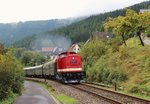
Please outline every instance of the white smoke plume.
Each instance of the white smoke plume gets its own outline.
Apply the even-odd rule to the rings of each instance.
[[[64,49],[62,50],[67,51],[69,48],[71,44],[71,39],[68,38],[62,35],[53,35],[49,36],[41,36],[37,38],[37,39],[32,42],[31,46],[32,50],[37,50],[35,51],[40,50],[45,47],[49,47],[54,48],[58,47]]]

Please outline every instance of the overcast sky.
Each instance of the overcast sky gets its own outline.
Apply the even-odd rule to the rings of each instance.
[[[15,22],[21,21],[36,20],[41,20],[54,19],[58,18],[59,19],[61,18],[76,17],[88,15],[101,13],[103,12],[110,11],[122,8],[133,5],[134,4],[142,2],[148,0],[0,0],[0,23]]]

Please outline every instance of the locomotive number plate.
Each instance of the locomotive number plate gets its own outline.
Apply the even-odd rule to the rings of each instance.
[[[72,60],[71,59],[70,64],[76,64],[78,62],[76,60]]]

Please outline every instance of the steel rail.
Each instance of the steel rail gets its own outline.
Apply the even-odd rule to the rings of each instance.
[[[120,102],[115,100],[101,95],[96,93],[97,92],[93,92],[86,89],[84,89],[76,85],[69,85],[72,87],[80,90],[88,93],[101,98],[113,104],[123,104]]]
[[[100,86],[96,87],[92,85],[94,84],[91,84],[87,83],[89,84],[82,83],[83,86],[86,86],[94,88],[100,90],[110,93],[114,94],[125,97],[130,98],[130,99],[142,102],[146,104],[150,104],[150,100],[144,99],[137,97],[125,94],[114,91],[102,88],[98,87]]]

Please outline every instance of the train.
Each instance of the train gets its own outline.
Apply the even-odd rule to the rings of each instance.
[[[24,68],[25,73],[26,77],[41,77],[45,78],[54,79],[58,80],[64,83],[79,83],[83,80],[85,79],[85,72],[82,67],[82,60],[81,56],[74,52],[63,52],[56,56],[53,60],[48,62],[41,65],[30,67],[28,67]]]

